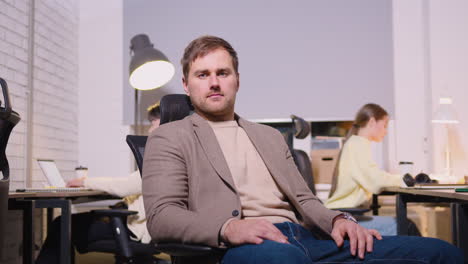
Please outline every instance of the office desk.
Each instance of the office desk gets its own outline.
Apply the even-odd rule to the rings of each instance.
[[[391,187],[383,189],[387,193],[392,193],[396,194],[396,205],[397,225],[398,235],[407,235],[408,226],[407,215],[407,203],[413,202],[420,203],[449,203],[451,208],[452,220],[451,228],[452,232],[453,244],[463,250],[465,256],[468,256],[468,193],[458,193],[451,189],[422,189],[410,188]]]
[[[34,228],[33,230],[34,217],[33,213],[35,208],[48,208],[48,224],[52,219],[52,212],[53,208],[61,208],[61,213],[60,244],[61,245],[60,254],[60,263],[66,264],[70,262],[71,236],[71,203],[81,203],[95,201],[105,199],[116,198],[100,191],[61,192],[50,192],[40,192],[36,193],[22,192],[13,192],[9,193],[9,210],[23,210],[23,264],[30,264],[34,263]]]

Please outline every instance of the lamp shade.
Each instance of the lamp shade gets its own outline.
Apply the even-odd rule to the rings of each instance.
[[[154,48],[147,35],[143,34],[135,35],[131,40],[131,44],[130,48],[133,53],[129,67],[129,81],[132,87],[141,90],[149,90],[158,88],[164,85],[171,80],[175,72],[174,67],[165,55],[160,51]]]
[[[450,124],[450,123],[454,124],[459,123],[459,120],[458,120],[455,112],[452,105],[452,99],[448,97],[441,97],[439,100],[439,105],[436,111],[433,116],[432,123],[441,123]]]

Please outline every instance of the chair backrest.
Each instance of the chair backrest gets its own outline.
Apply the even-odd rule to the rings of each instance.
[[[294,115],[291,115],[292,120],[293,124],[293,133],[295,138],[302,139],[306,138],[309,134],[311,130],[310,125],[309,123],[304,120],[304,119]]]
[[[295,163],[298,168],[299,171],[310,189],[315,196],[316,192],[314,180],[311,167],[311,163],[309,158],[308,156],[303,150],[293,149],[291,152],[292,155]]]
[[[147,140],[147,136],[129,135],[127,135],[126,140],[127,143],[132,151],[133,154],[137,163],[138,168],[140,172],[140,175],[142,175],[142,169],[144,153]]]
[[[193,107],[191,103],[190,99],[187,95],[183,94],[170,94],[163,96],[160,102],[160,110],[161,114],[160,125],[182,119],[189,115],[193,112]]]
[[[4,232],[6,224],[6,218],[8,207],[9,178],[10,174],[9,166],[7,158],[5,153],[9,137],[13,128],[20,120],[19,114],[12,110],[11,105],[9,98],[8,89],[6,81],[0,78],[0,83],[2,90],[4,101],[4,105],[2,105],[0,100],[0,169],[1,173],[0,178],[0,259],[1,259],[3,250],[1,250],[3,247],[3,239],[5,236]]]
[[[193,112],[193,108],[191,104],[190,100],[188,96],[184,94],[170,94],[162,97],[160,104],[160,125],[170,122],[182,119],[189,115]],[[147,136],[127,135],[126,141],[132,151],[133,154],[137,163],[137,165],[141,175],[142,175],[144,153],[147,140]]]
[[[291,114],[292,126],[288,133],[286,140],[290,149],[295,163],[299,171],[307,184],[309,188],[315,196],[316,190],[311,167],[311,163],[308,155],[304,151],[297,149],[293,149],[293,137],[300,139],[304,139],[309,135],[310,131],[310,124],[300,117]]]

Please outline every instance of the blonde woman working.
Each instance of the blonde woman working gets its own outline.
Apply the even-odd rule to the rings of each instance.
[[[368,206],[373,194],[378,194],[383,187],[401,186],[403,182],[401,176],[396,174],[391,174],[379,168],[375,161],[372,159],[371,148],[371,142],[381,142],[387,133],[387,127],[389,119],[388,114],[382,107],[376,104],[366,104],[358,111],[352,127],[347,136],[338,161],[334,174],[329,199],[325,202],[326,207],[333,209],[342,208],[351,208]],[[376,229],[383,235],[396,235],[396,221],[394,217],[378,216],[373,216],[372,220],[359,222],[363,227]]]

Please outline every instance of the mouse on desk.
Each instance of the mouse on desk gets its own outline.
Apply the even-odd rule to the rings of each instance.
[[[412,187],[416,184],[433,183],[437,183],[437,180],[433,180],[425,173],[422,172],[413,177],[411,174],[407,173],[403,176],[403,180],[408,187]]]

